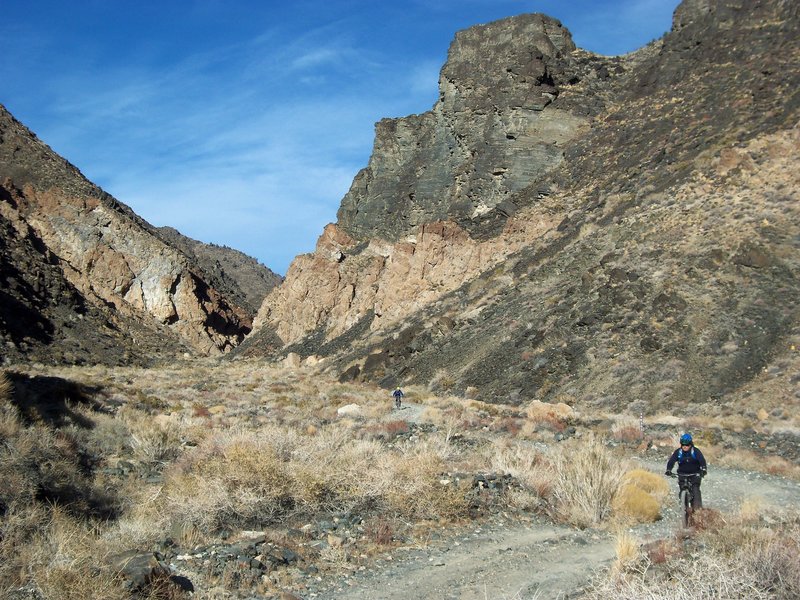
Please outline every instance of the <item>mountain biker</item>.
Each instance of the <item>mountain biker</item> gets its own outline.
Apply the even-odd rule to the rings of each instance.
[[[699,449],[694,446],[692,437],[690,433],[684,433],[680,438],[680,447],[675,450],[669,459],[666,466],[666,475],[672,476],[672,470],[675,464],[678,464],[677,475],[691,475],[695,474],[701,476],[693,478],[692,483],[692,496],[693,494],[692,509],[702,508],[702,498],[700,488],[700,480],[707,475],[707,466],[705,458]]]
[[[402,398],[403,398],[404,394],[400,388],[401,387],[397,387],[392,394],[395,400],[395,403],[398,408],[400,407]]]

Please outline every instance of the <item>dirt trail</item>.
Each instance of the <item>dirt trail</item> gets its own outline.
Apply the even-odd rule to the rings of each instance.
[[[377,560],[372,568],[340,579],[310,597],[322,600],[345,599],[352,600],[406,600],[423,599],[484,600],[488,599],[521,600],[536,598],[569,598],[580,594],[597,571],[609,565],[615,556],[614,536],[607,532],[592,530],[581,531],[536,519],[526,523],[502,522],[486,525],[440,540],[424,548],[409,548],[395,551],[392,556]],[[709,475],[703,485],[704,503],[706,507],[729,513],[737,511],[745,499],[759,499],[766,507],[783,508],[800,506],[800,483],[775,476],[710,466]],[[656,523],[634,527],[631,531],[639,540],[646,541],[671,536],[679,527],[680,518],[676,499],[665,510],[664,518]],[[422,407],[407,404],[400,412],[405,420],[413,420]],[[663,472],[663,462],[641,461],[644,467],[657,473]]]
[[[475,600],[507,598],[533,598],[538,591],[541,598],[556,598],[562,591],[580,589],[586,584],[595,569],[613,558],[613,540],[605,533],[581,532],[565,527],[537,523],[523,526],[479,528],[461,535],[437,547],[412,550],[385,566],[341,580],[335,589],[316,597],[325,599],[372,600],[446,599]]]

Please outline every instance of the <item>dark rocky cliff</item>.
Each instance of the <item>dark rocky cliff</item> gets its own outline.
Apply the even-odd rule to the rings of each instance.
[[[630,56],[608,59],[569,49],[568,34],[554,22],[536,15],[502,21],[458,35],[449,59],[454,61],[473,39],[493,75],[462,72],[449,62],[442,70],[442,97],[431,113],[379,124],[374,155],[343,202],[338,226],[357,241],[335,233],[322,237],[316,255],[289,272],[290,289],[302,289],[307,302],[318,302],[302,278],[330,269],[345,286],[315,307],[316,328],[283,350],[326,356],[329,369],[345,378],[369,379],[387,385],[418,383],[483,399],[522,403],[532,398],[646,412],[729,402],[747,405],[755,391],[779,379],[798,393],[769,399],[777,405],[796,405],[800,391],[790,380],[800,361],[795,350],[800,346],[800,185],[798,164],[800,105],[800,20],[797,3],[784,1],[690,0],[676,10],[673,30],[658,42]],[[448,219],[463,232],[436,226],[437,243],[422,244],[416,236],[430,237],[432,226],[419,223]],[[564,134],[551,154],[552,136],[535,137],[536,126],[549,119],[549,127]],[[287,293],[268,307],[267,317],[295,304]],[[509,81],[470,97],[468,93],[500,74]],[[391,299],[411,309],[388,321]],[[459,281],[453,271],[470,272],[483,261],[487,266]],[[529,57],[531,69],[522,73],[516,56]],[[528,119],[506,120],[523,106]],[[533,108],[533,97],[551,101]]]
[[[610,81],[624,72],[624,61],[577,52],[570,34],[558,21],[538,13],[506,19],[459,32],[452,43],[439,80],[440,98],[430,112],[399,119],[387,119],[377,123],[374,149],[368,166],[357,175],[338,212],[338,225],[355,238],[361,240],[378,237],[395,240],[412,233],[419,224],[440,220],[453,220],[475,235],[516,210],[512,196],[560,161],[566,145],[605,104]]]

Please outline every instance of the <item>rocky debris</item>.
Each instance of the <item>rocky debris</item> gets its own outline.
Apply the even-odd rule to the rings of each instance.
[[[172,575],[169,566],[165,561],[165,556],[159,553],[141,552],[136,549],[107,557],[107,562],[115,573],[124,579],[126,587],[130,593],[147,593],[152,590],[171,584],[178,588],[193,592],[193,585],[184,578],[176,578],[174,583],[171,579]]]
[[[316,566],[307,563],[304,557],[296,551],[286,546],[268,540],[264,532],[242,532],[232,537],[233,541],[196,546],[189,550],[175,547],[169,539],[164,544],[163,555],[157,554],[167,561],[172,572],[189,574],[181,577],[183,582],[194,580],[207,592],[224,581],[226,589],[263,589],[265,581],[272,586],[281,584],[286,571],[292,572],[293,576],[301,579],[305,576],[314,576],[317,572]],[[307,547],[302,543],[297,543],[298,549]],[[305,539],[304,534],[297,532],[300,538]],[[306,548],[310,553],[315,554],[314,549]]]
[[[361,414],[362,410],[360,405],[356,404],[348,404],[337,408],[337,415],[341,417],[342,416],[356,416]]]

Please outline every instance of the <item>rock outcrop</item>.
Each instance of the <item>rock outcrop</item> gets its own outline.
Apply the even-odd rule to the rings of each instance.
[[[80,296],[82,304],[91,305],[105,312],[118,313],[122,318],[139,322],[154,335],[161,329],[173,332],[194,351],[207,354],[228,351],[238,343],[250,329],[250,318],[246,311],[231,303],[207,282],[201,269],[191,263],[186,255],[154,234],[153,228],[126,207],[86,180],[78,170],[56,154],[9,114],[4,107],[0,107],[0,216],[10,237],[7,244],[19,246],[20,240],[28,240],[49,265],[57,267],[72,293]]]
[[[250,318],[255,316],[266,295],[282,281],[282,277],[275,273],[255,259],[233,248],[200,242],[183,235],[172,227],[159,227],[155,233],[170,245],[178,249],[187,256],[193,265],[197,265],[202,271],[207,282],[230,301],[246,310]]]
[[[395,240],[414,233],[419,225],[436,221],[452,220],[474,236],[500,217],[501,221],[516,210],[512,195],[532,183],[536,177],[560,162],[564,147],[604,105],[603,87],[623,71],[622,61],[577,52],[569,32],[556,20],[537,13],[506,19],[459,32],[452,43],[439,80],[439,99],[430,112],[399,119],[384,119],[377,124],[374,149],[368,165],[356,177],[338,212],[338,226],[358,240],[376,238]]]
[[[284,283],[267,298],[257,320],[260,330],[244,347],[254,354],[263,338],[273,350],[328,357],[322,365],[345,378],[368,379],[386,385],[419,383],[489,401],[526,402],[535,399],[646,412],[665,406],[701,406],[709,399],[732,398],[765,373],[785,373],[800,342],[798,150],[800,111],[800,7],[781,0],[687,0],[676,10],[672,32],[628,57],[600,58],[570,47],[566,30],[539,16],[525,16],[459,33],[442,74],[440,100],[429,114],[378,124],[374,156],[343,201],[337,225],[328,227],[314,254],[297,258]],[[457,70],[461,51],[495,75]],[[537,137],[536,125],[546,121],[562,134],[551,154],[553,136]],[[503,84],[502,74],[523,73],[515,56],[530,57],[529,70]],[[530,108],[529,120],[519,119],[520,107]],[[546,98],[547,105],[532,107],[532,98]]]
[[[383,120],[377,124],[374,149],[368,166],[357,175],[338,213],[339,221],[322,235],[314,254],[298,257],[289,268],[286,283],[266,299],[255,322],[255,329],[269,328],[285,343],[297,342],[312,331],[317,339],[330,339],[367,319],[372,330],[392,325],[498,262],[526,242],[559,224],[551,214],[507,222],[521,207],[520,193],[532,188],[541,200],[551,192],[542,175],[561,162],[566,144],[588,126],[589,119],[604,107],[611,88],[608,82],[625,74],[629,60],[596,56],[576,49],[568,31],[557,20],[538,14],[510,18],[457,33],[439,80],[440,98],[430,112],[401,119]]]

